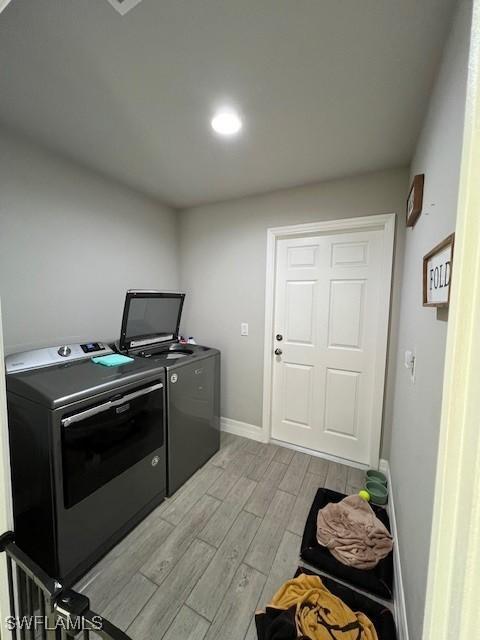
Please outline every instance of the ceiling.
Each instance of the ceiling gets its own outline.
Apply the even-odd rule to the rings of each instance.
[[[411,157],[431,89],[455,0],[144,0],[122,18],[106,0],[13,0],[0,17],[0,121],[30,136],[54,150],[177,207],[225,199],[374,170],[406,165]],[[221,139],[211,133],[209,122],[215,107],[226,104],[236,106],[244,117],[244,130],[236,139]]]

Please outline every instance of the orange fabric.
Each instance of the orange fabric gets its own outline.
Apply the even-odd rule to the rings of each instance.
[[[360,612],[355,613],[339,598],[332,594],[324,585],[319,577],[305,574],[301,574],[296,578],[288,581],[276,592],[269,606],[281,609],[288,609],[295,605],[296,609],[295,619],[298,635],[314,640],[378,640],[374,626],[367,616]]]

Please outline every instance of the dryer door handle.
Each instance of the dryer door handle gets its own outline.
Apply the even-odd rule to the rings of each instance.
[[[82,421],[90,417],[109,410],[112,406],[112,402],[108,401],[108,402],[90,408],[68,417],[62,419],[61,422],[64,427],[67,427],[74,423]]]
[[[64,427],[67,427],[74,423],[76,423],[98,414],[106,411],[114,407],[120,406],[132,400],[163,388],[163,383],[158,383],[153,385],[125,395],[115,400],[103,403],[62,419],[61,422]]]
[[[111,402],[111,406],[115,407],[123,404],[137,398],[163,388],[163,383],[158,383],[146,388],[144,388],[126,395],[118,399]]]

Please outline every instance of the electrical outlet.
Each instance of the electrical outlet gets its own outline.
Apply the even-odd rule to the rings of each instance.
[[[241,336],[248,336],[249,332],[249,328],[248,323],[241,323]]]

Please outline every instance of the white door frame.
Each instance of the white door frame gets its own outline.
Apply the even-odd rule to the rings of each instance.
[[[1,300],[0,303],[0,534],[13,529],[13,516],[9,445],[6,402],[6,390],[4,366],[2,321],[1,316]],[[5,621],[6,616],[10,615],[8,581],[6,559],[6,553],[0,554],[0,631],[2,638],[12,638],[12,632],[6,628]]]
[[[480,576],[480,394],[480,333],[478,329],[480,322],[480,183],[478,179],[480,171],[480,0],[475,0],[474,5],[464,132],[464,140],[455,241],[455,256],[452,274],[452,293],[450,301],[439,447],[435,491],[423,640],[467,640],[478,636]]]
[[[396,213],[386,214],[285,226],[267,229],[266,283],[265,308],[264,361],[262,440],[268,442],[271,435],[271,413],[273,372],[272,361],[274,326],[274,313],[277,241],[281,239],[333,233],[381,230],[384,235],[383,267],[380,279],[380,298],[379,337],[380,347],[377,352],[375,367],[375,397],[372,431],[372,441],[370,453],[370,466],[377,467],[379,462],[382,422],[388,338],[394,247]]]

